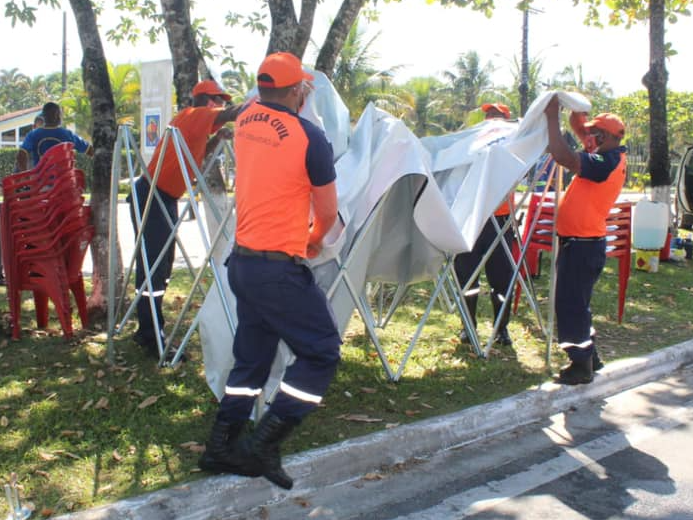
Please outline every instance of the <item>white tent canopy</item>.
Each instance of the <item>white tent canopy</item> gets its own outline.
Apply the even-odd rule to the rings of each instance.
[[[369,104],[349,135],[346,108],[325,76],[316,72],[315,90],[310,96],[302,114],[324,129],[335,149],[339,209],[341,220],[330,233],[322,255],[311,262],[317,280],[330,299],[340,331],[344,331],[356,307],[365,320],[370,319],[364,292],[366,282],[384,282],[405,285],[436,278],[445,264],[454,254],[470,250],[486,220],[539,159],[548,142],[544,109],[554,92],[547,93],[535,101],[521,123],[489,120],[455,134],[419,139],[400,120]],[[235,323],[228,324],[222,317],[219,295],[215,286],[208,294],[198,316],[208,384],[218,398],[222,396],[226,377],[233,363],[231,348]],[[589,111],[590,103],[581,95],[558,92],[562,105],[572,110]],[[270,394],[291,356],[285,345],[281,349],[268,388]],[[233,307],[233,295],[225,282],[224,290]]]

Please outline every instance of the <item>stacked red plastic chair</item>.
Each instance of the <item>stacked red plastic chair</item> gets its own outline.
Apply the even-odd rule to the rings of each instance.
[[[631,263],[631,233],[632,203],[625,201],[617,201],[612,208],[607,219],[606,256],[618,258],[619,266],[618,316],[618,323],[622,322]],[[529,243],[525,259],[530,276],[540,276],[540,251],[552,251],[554,216],[554,201],[553,196],[549,197],[542,201],[541,194],[534,193],[531,198],[528,209],[522,241],[523,245]],[[518,282],[515,293],[514,312],[517,312],[520,296],[520,287]],[[536,218],[536,223],[532,233],[529,233],[531,224]],[[520,271],[522,276],[526,276],[524,268]]]
[[[72,143],[61,143],[51,148],[33,169],[7,176],[2,181],[4,199],[0,213],[0,224],[3,260],[5,266],[7,291],[12,323],[12,337],[18,339],[21,334],[20,317],[22,305],[22,293],[29,290],[33,293],[37,325],[42,329],[48,325],[49,312],[48,301],[52,302],[65,337],[73,336],[71,294],[74,298],[83,328],[88,324],[82,266],[87,249],[93,237],[94,229],[91,223],[91,209],[85,205],[83,196],[85,185],[84,173],[76,168]]]

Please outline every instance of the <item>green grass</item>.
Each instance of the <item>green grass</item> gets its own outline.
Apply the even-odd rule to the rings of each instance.
[[[25,299],[22,340],[0,339],[0,480],[5,484],[13,471],[18,473],[22,498],[34,503],[39,517],[79,510],[203,477],[196,467],[199,447],[204,443],[218,404],[206,384],[197,333],[187,349],[192,361],[173,369],[160,369],[128,339],[133,326],[116,340],[116,364],[108,365],[104,331],[78,331],[72,341],[65,341],[55,319],[48,331],[35,331],[32,300]],[[515,347],[493,348],[488,359],[480,359],[468,345],[458,342],[459,317],[434,309],[399,382],[389,381],[359,319],[355,315],[345,335],[340,367],[321,407],[309,416],[284,447],[285,454],[301,451],[512,395],[549,379],[566,358],[554,347],[550,367],[545,362],[546,346],[524,299],[509,326]],[[617,324],[618,264],[610,258],[595,291],[592,308],[602,356],[606,361],[643,354],[693,337],[693,307],[689,304],[693,287],[693,262],[663,263],[655,274],[632,270],[623,324]],[[404,353],[432,289],[430,282],[416,285],[380,337],[389,358],[396,363]],[[172,324],[187,292],[188,276],[178,271],[167,294],[168,324]],[[483,342],[491,330],[489,299],[483,291],[479,307],[479,331]],[[535,281],[543,311],[547,307],[546,273]],[[0,519],[7,514],[5,501],[0,499]],[[546,260],[542,272],[549,273]]]

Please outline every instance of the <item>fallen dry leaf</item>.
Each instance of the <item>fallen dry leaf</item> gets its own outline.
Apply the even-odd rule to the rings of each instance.
[[[396,427],[400,425],[400,423],[386,423],[385,426],[386,429],[391,429]]]
[[[83,406],[81,410],[84,411],[91,407],[92,406],[94,402],[93,399],[88,400]]]
[[[9,424],[9,420],[6,416],[2,415],[4,416],[0,417],[0,427],[6,428]]]
[[[419,414],[421,412],[418,410],[407,410],[403,413],[408,416],[411,417]]]
[[[303,497],[294,497],[293,502],[300,506],[306,508],[311,506],[310,501]]]
[[[370,472],[363,476],[363,480],[372,481],[381,480],[384,478],[381,474],[372,472]]]
[[[34,472],[35,474],[44,478],[47,480],[51,479],[50,478],[50,474],[48,472],[40,470],[35,470]]]
[[[123,457],[119,454],[117,450],[113,450],[112,454],[112,458],[117,462],[118,462],[122,461]]]
[[[39,458],[42,460],[47,461],[51,461],[56,459],[56,456],[50,453],[39,451]]]
[[[308,515],[308,518],[312,519],[313,518],[334,518],[335,516],[333,510],[328,508],[324,508],[323,506],[318,506],[311,511]]]
[[[60,436],[64,437],[68,437],[81,438],[84,436],[84,432],[80,430],[64,430],[60,432]]]
[[[378,422],[382,422],[384,419],[370,417],[365,414],[344,414],[337,417],[337,418],[355,422],[363,422],[367,423]]]
[[[178,445],[182,448],[190,451],[194,453],[202,453],[206,450],[206,446],[195,441],[189,441]]]
[[[40,512],[41,516],[42,516],[45,518],[47,518],[53,516],[54,512],[54,510],[50,508],[43,508]]]
[[[138,406],[139,409],[143,409],[157,402],[160,396],[150,396],[145,399],[145,400],[141,402]]]
[[[53,452],[57,455],[62,455],[69,458],[76,460],[80,460],[80,457],[75,454],[68,452],[64,450],[56,450]]]
[[[413,393],[407,397],[407,400],[413,401],[411,400],[417,400],[420,398],[419,394],[415,393]]]
[[[374,394],[378,391],[376,389],[367,387],[362,387],[361,390],[363,393],[370,394]]]
[[[107,409],[108,407],[109,402],[108,398],[104,397],[101,397],[94,406],[95,409]]]
[[[135,372],[133,372],[128,379],[127,378],[126,384],[129,384],[134,381],[137,377],[137,373]]]
[[[430,409],[434,409],[434,407],[426,403],[422,402],[419,404],[424,407]]]
[[[72,382],[76,384],[78,384],[82,383],[86,380],[86,376],[82,373],[80,373],[72,379]]]
[[[100,369],[96,372],[95,376],[98,380],[99,379],[103,378],[106,374],[104,370]]]

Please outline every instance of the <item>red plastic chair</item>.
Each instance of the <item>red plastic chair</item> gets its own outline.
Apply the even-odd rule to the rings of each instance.
[[[58,278],[60,286],[51,285],[51,294],[55,295],[59,292],[69,300],[68,290],[73,294],[83,328],[88,326],[88,319],[82,269],[83,261],[95,231],[91,223],[91,209],[85,205],[72,210],[67,219],[62,219],[54,226],[43,226],[40,230],[35,228],[29,230],[15,229],[11,231],[12,245],[16,259],[20,290],[32,290],[36,293],[36,276],[37,266],[41,266],[40,273],[51,273],[51,268],[62,273]],[[44,326],[47,322],[47,307],[43,302],[44,298],[41,290],[35,297],[38,326]],[[58,313],[71,314],[71,309],[65,303],[66,298],[53,298]]]
[[[7,291],[13,326],[13,337],[18,338],[20,334],[21,295],[23,291],[33,291],[37,323],[41,327],[46,327],[48,320],[48,299],[52,301],[66,338],[72,336],[70,291],[74,296],[83,326],[87,326],[86,298],[81,270],[85,254],[95,230],[91,224],[91,210],[83,205],[84,173],[74,168],[74,153],[72,143],[62,143],[51,148],[42,158],[35,168],[5,177],[2,181],[4,201],[0,210],[0,228],[2,232],[2,255],[6,267]]]
[[[607,241],[606,256],[619,258],[618,323],[622,322],[624,312],[626,293],[630,274],[631,256],[631,232],[632,204],[628,202],[616,202],[607,218]],[[555,206],[553,198],[546,198],[541,205],[541,194],[532,194],[527,213],[523,235],[523,245],[529,243],[525,259],[530,276],[536,276],[540,275],[540,251],[552,251],[552,238]],[[515,293],[513,310],[516,314],[519,303],[521,289],[518,281]],[[537,213],[539,213],[537,224],[529,237],[529,229]],[[525,270],[521,268],[520,275],[526,276]]]
[[[607,257],[618,257],[619,267],[618,321],[620,324],[623,318],[626,295],[631,266],[631,241],[632,202],[617,202],[612,209],[607,220]]]

